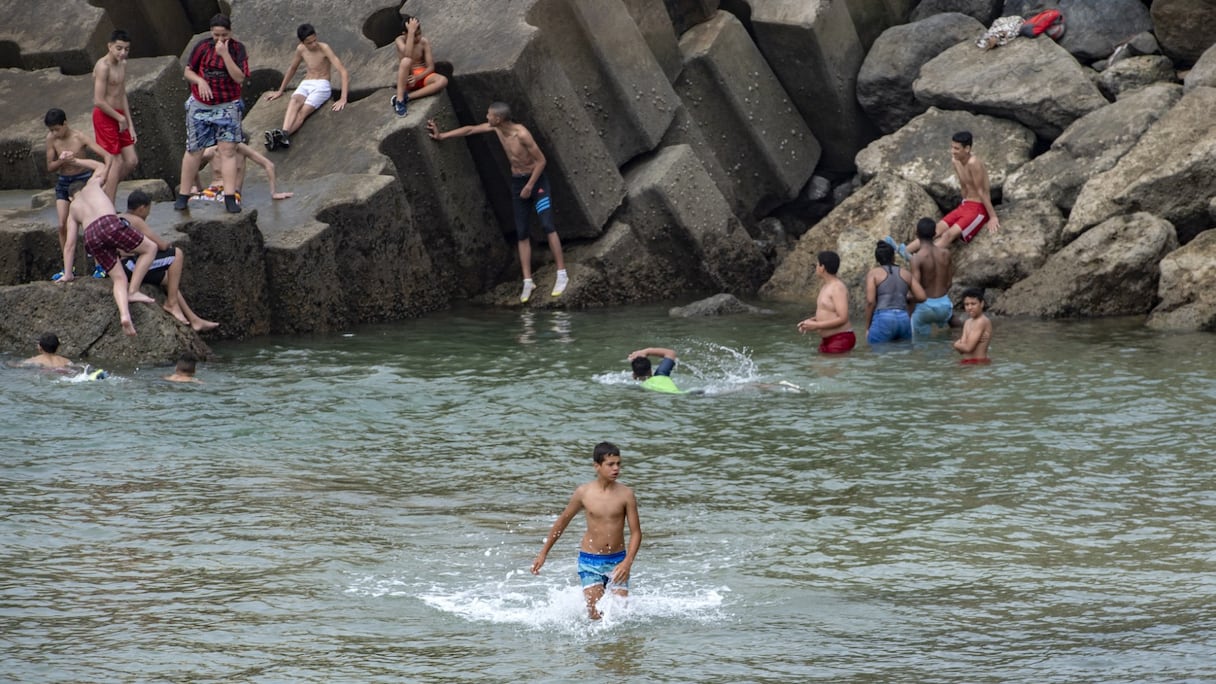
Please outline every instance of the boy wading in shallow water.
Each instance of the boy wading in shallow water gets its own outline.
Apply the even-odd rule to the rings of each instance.
[[[968,317],[963,327],[962,336],[953,343],[953,348],[963,356],[960,363],[965,365],[990,363],[990,359],[987,353],[992,334],[992,323],[984,313],[986,306],[983,289],[969,288],[963,292],[963,306]]]
[[[587,530],[581,541],[578,562],[578,570],[590,619],[597,620],[601,617],[596,606],[609,584],[616,595],[627,596],[630,570],[641,544],[642,537],[636,499],[632,490],[617,481],[621,468],[620,450],[612,443],[601,442],[592,452],[597,479],[579,486],[554,524],[531,568],[532,574],[539,574],[550,550],[580,509],[585,511]],[[630,531],[628,551],[625,547],[624,529],[627,522]]]

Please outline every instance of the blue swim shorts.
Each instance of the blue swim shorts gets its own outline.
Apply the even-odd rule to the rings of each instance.
[[[916,306],[911,319],[914,338],[922,339],[931,335],[934,323],[940,327],[947,327],[953,315],[953,304],[947,295],[936,298],[930,298]]]
[[[626,551],[622,550],[616,553],[607,555],[595,554],[580,551],[578,558],[578,572],[583,589],[595,585],[606,586],[609,582],[611,574],[615,569],[626,557]],[[628,588],[628,581],[612,585],[617,587]]]

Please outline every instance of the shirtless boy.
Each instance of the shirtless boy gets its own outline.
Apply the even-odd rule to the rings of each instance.
[[[856,340],[849,321],[848,291],[844,283],[836,276],[841,262],[838,254],[832,251],[820,251],[817,256],[817,274],[821,281],[815,314],[811,317],[800,322],[797,327],[799,332],[817,331],[821,337],[819,352],[825,354],[838,354],[848,352],[855,346]]]
[[[578,570],[590,619],[597,620],[601,617],[596,605],[609,586],[616,595],[627,596],[631,567],[640,548],[642,537],[636,499],[632,489],[618,482],[621,466],[620,450],[612,443],[601,442],[594,448],[593,457],[596,479],[577,488],[566,507],[554,523],[531,567],[532,574],[539,574],[549,552],[581,508],[586,513],[587,529],[581,541],[578,559]],[[630,532],[628,547],[626,551],[624,528],[627,523]]]
[[[247,142],[243,141],[236,146],[237,153],[236,176],[237,187],[234,193],[240,202],[247,167],[246,159],[262,167],[266,173],[271,196],[275,200],[281,200],[291,198],[294,192],[281,192],[276,190],[276,167],[273,162],[250,146]],[[221,199],[223,195],[222,177],[217,187],[215,173],[213,169],[212,178],[212,186],[203,190],[198,171],[190,183],[190,190],[192,195],[202,193],[206,195],[209,191],[219,195],[212,199]],[[217,147],[213,146],[204,150],[201,161],[199,171],[210,163],[215,157],[217,153]]]
[[[406,116],[409,99],[429,96],[439,92],[448,84],[447,77],[435,72],[435,65],[429,39],[423,36],[418,19],[410,15],[403,15],[402,33],[394,40],[399,62],[396,89],[396,93],[389,101],[397,116]]]
[[[167,297],[162,308],[179,322],[191,326],[197,333],[217,328],[219,324],[197,316],[189,306],[180,290],[180,281],[184,265],[184,255],[182,251],[151,230],[146,221],[151,211],[151,200],[147,193],[136,189],[127,198],[127,211],[118,217],[156,244],[157,252],[143,280],[143,284],[162,285],[167,289]],[[136,260],[129,257],[122,257],[121,262],[124,273],[131,277],[136,266]]]
[[[111,278],[113,295],[118,309],[123,330],[129,336],[137,335],[129,311],[129,302],[154,303],[153,299],[141,293],[138,289],[155,256],[156,244],[135,229],[122,223],[116,213],[113,203],[103,190],[102,184],[105,179],[105,166],[100,162],[82,159],[77,161],[95,170],[93,176],[85,183],[75,182],[70,190],[69,230],[75,231],[77,225],[84,225],[85,246]],[[130,282],[119,263],[119,252],[129,252],[139,255]]]
[[[914,279],[922,285],[926,299],[916,305],[911,318],[913,339],[923,339],[931,336],[933,323],[940,327],[947,327],[953,315],[953,304],[947,295],[952,281],[952,259],[948,248],[934,244],[935,224],[931,217],[920,218],[916,231],[922,247],[911,258],[911,271]]]
[[[961,364],[985,364],[990,362],[987,352],[992,334],[991,322],[984,313],[986,306],[983,289],[978,288],[969,288],[963,292],[963,305],[968,318],[964,324],[961,338],[953,343],[953,348],[962,355]]]
[[[44,122],[49,130],[46,140],[46,159],[48,171],[58,173],[55,189],[59,237],[64,265],[63,270],[51,277],[53,281],[66,282],[73,280],[74,260],[77,241],[76,230],[68,232],[69,189],[73,183],[87,181],[93,173],[91,168],[79,163],[86,148],[92,151],[105,162],[107,171],[112,162],[112,157],[94,142],[68,125],[65,112],[57,108],[51,108],[45,115]]]
[[[125,85],[125,71],[131,43],[126,31],[119,29],[113,32],[108,43],[107,54],[96,62],[93,72],[94,82],[94,104],[93,117],[94,133],[97,143],[111,155],[116,156],[116,161],[107,174],[105,189],[107,195],[113,202],[119,182],[132,172],[139,163],[134,147],[137,137]]]
[[[21,362],[20,366],[54,369],[66,368],[71,365],[71,361],[65,357],[56,353],[60,343],[58,337],[53,333],[42,334],[37,342],[38,354]]]
[[[203,383],[195,375],[197,364],[197,356],[190,351],[182,353],[175,365],[174,373],[168,376],[163,377],[165,381],[184,383]]]
[[[461,127],[442,133],[433,119],[426,122],[430,137],[435,140],[492,132],[496,134],[506,153],[512,174],[511,185],[518,251],[524,281],[520,299],[521,303],[527,303],[535,287],[532,277],[529,214],[535,212],[547,236],[548,244],[554,256],[558,270],[551,297],[560,297],[568,286],[568,275],[565,268],[561,243],[552,218],[550,185],[545,172],[546,159],[526,127],[512,120],[509,106],[501,101],[489,105],[485,123]]]
[[[999,232],[1000,224],[991,201],[989,179],[984,165],[979,157],[971,153],[973,138],[969,131],[959,131],[952,136],[951,147],[952,164],[961,189],[962,203],[937,223],[934,242],[939,246],[945,247],[960,239],[965,243],[970,243],[986,223],[993,232]],[[920,250],[921,242],[918,238],[906,246],[906,254],[911,255]]]
[[[315,29],[311,24],[305,23],[298,27],[297,34],[300,44],[296,49],[294,58],[278,90],[268,93],[264,99],[271,101],[280,97],[303,61],[306,67],[306,75],[292,95],[284,116],[282,128],[264,132],[265,146],[270,150],[290,146],[289,136],[295,133],[312,113],[330,99],[332,88],[330,80],[332,69],[336,69],[341,76],[342,96],[330,108],[337,113],[346,107],[349,90],[349,74],[329,45],[318,40]]]
[[[630,353],[628,359],[631,365],[633,379],[642,381],[642,387],[648,390],[671,394],[684,393],[675,385],[670,376],[676,365],[677,357],[675,350],[664,348],[644,348]],[[653,368],[649,356],[657,356],[662,358],[657,369]]]

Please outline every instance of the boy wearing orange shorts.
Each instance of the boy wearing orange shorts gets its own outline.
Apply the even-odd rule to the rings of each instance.
[[[409,99],[429,96],[440,92],[448,83],[448,79],[435,71],[435,65],[430,42],[422,33],[418,19],[410,15],[404,15],[402,34],[394,40],[399,60],[396,93],[389,101],[397,116],[406,116]]]

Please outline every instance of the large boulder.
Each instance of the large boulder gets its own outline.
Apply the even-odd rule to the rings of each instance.
[[[1086,181],[1109,169],[1138,142],[1145,132],[1182,97],[1182,88],[1169,84],[1155,84],[1126,94],[1116,102],[1085,115],[1068,127],[1052,144],[1049,150],[1014,171],[1006,180],[1003,188],[1005,201],[1040,199],[1049,200],[1065,211],[1070,211],[1078,193]]]
[[[684,306],[674,307],[669,310],[669,316],[677,318],[694,318],[738,314],[771,315],[773,311],[744,303],[733,295],[726,293],[721,293],[711,297],[693,302]]]
[[[984,26],[988,25],[1001,14],[1003,0],[921,0],[913,11],[910,17],[910,22],[919,22],[939,14],[952,13],[958,13],[971,17]],[[976,35],[982,34],[982,29]]]
[[[1183,64],[1191,64],[1197,61],[1206,50],[1216,43],[1216,3],[1211,0],[1154,0],[1150,10],[1156,36],[1166,55]]]
[[[52,107],[64,110],[70,127],[93,139],[92,112],[92,75],[65,76],[56,69],[43,69],[35,71],[0,70],[0,94],[5,104],[6,115],[0,123],[0,188],[30,189],[53,185],[54,175],[46,171],[46,138],[45,113]],[[176,178],[179,173],[185,135],[183,104],[188,94],[180,65],[171,56],[128,60],[127,90],[138,137],[136,149],[140,161],[131,178]],[[18,93],[38,93],[40,97],[20,97]]]
[[[1001,204],[1001,228],[999,232],[986,231],[981,246],[966,246],[956,242],[953,249],[954,281],[972,286],[1004,289],[1027,277],[1042,265],[1061,245],[1060,235],[1064,224],[1064,216],[1050,201],[1034,199]]]
[[[1153,23],[1148,9],[1141,0],[1058,0],[1057,5],[1064,17],[1066,30],[1059,44],[1083,63],[1108,57],[1117,45],[1137,33],[1153,30]],[[1031,0],[1018,13],[1028,18],[1035,13],[1033,6],[1044,4],[1039,0]]]
[[[1208,230],[1201,233],[1188,244],[1166,255],[1160,263],[1160,280],[1158,290],[1159,303],[1153,310],[1147,321],[1148,327],[1160,330],[1196,330],[1211,331],[1216,330],[1216,292],[1211,285],[1216,279],[1216,230]]]
[[[53,332],[61,339],[60,353],[74,360],[86,361],[95,366],[116,364],[124,366],[171,362],[184,351],[192,351],[201,358],[208,358],[211,350],[190,327],[181,325],[158,305],[131,304],[131,317],[138,334],[132,338],[124,334],[114,300],[110,281],[85,278],[66,284],[43,282],[0,288],[0,309],[5,313],[0,318],[0,351],[28,355],[34,354],[33,341],[43,332]]]
[[[994,199],[1000,196],[1005,179],[1015,170],[1028,161],[1034,145],[1034,134],[1024,127],[1011,121],[960,111],[931,108],[901,129],[870,144],[857,155],[858,171],[864,182],[882,173],[890,173],[922,186],[945,212],[952,209],[962,200],[950,153],[950,138],[956,132],[966,130],[972,132],[974,140],[973,152],[984,161]]]
[[[888,0],[844,0],[864,53],[869,49],[880,34],[891,26],[905,23],[911,11],[912,0],[901,0],[895,3]],[[757,0],[750,0],[754,6]]]
[[[1082,67],[1068,52],[1049,39],[1019,39],[997,49],[983,50],[968,42],[948,49],[924,65],[913,87],[916,97],[926,104],[946,109],[962,109],[1019,121],[1043,138],[1052,139],[1075,120],[1107,103]]]
[[[1159,55],[1133,56],[1120,61],[1102,71],[1098,78],[1097,83],[1101,92],[1112,100],[1122,97],[1127,93],[1157,83],[1176,83],[1178,79],[1173,64],[1169,58]]]
[[[1212,112],[1216,110],[1216,88],[1199,87],[1187,93],[1147,131],[1135,146],[1118,160],[1115,166],[1085,183],[1077,197],[1064,232],[1067,241],[1114,216],[1135,211],[1149,212],[1172,223],[1177,230],[1180,242],[1185,243],[1197,233],[1210,227],[1209,204],[1216,191],[1216,128],[1211,125]]]
[[[691,116],[711,143],[719,161],[735,184],[736,214],[751,220],[759,219],[776,206],[794,197],[810,177],[820,157],[819,145],[742,25],[729,13],[719,12],[714,18],[689,30],[679,41],[686,64],[675,86]]]
[[[0,68],[15,67],[27,70],[54,68],[70,75],[90,74],[96,60],[106,53],[109,37],[115,26],[102,8],[94,6],[85,0],[67,0],[54,4],[53,13],[48,13],[48,5],[26,0],[0,0],[0,15],[5,18],[0,24]],[[92,91],[90,87],[87,93],[90,103]]]
[[[1216,87],[1216,44],[1206,50],[1185,77],[1183,89],[1187,92],[1198,87]]]
[[[820,285],[816,277],[817,253],[823,250],[834,250],[841,256],[841,265],[838,275],[850,287],[860,286],[865,273],[874,265],[874,251],[877,241],[890,234],[901,242],[906,242],[913,236],[916,222],[923,217],[936,215],[937,207],[932,198],[918,185],[895,175],[885,173],[877,176],[843,202],[801,237],[796,247],[780,264],[759,292],[766,298],[793,301],[813,301]]]
[[[740,95],[749,94],[742,88],[755,87],[757,76],[771,69],[818,141],[815,147],[822,145],[821,168],[826,171],[852,172],[853,156],[875,135],[856,98],[856,78],[865,56],[865,46],[857,33],[848,3],[819,0],[751,0],[750,28],[768,66],[730,69],[741,80],[733,86]],[[795,135],[797,129],[783,125],[767,130],[760,124],[752,126],[760,136],[782,137]],[[767,92],[753,94],[762,110],[774,109],[784,98],[769,101]],[[816,167],[816,160],[804,157],[800,160],[808,173]],[[864,0],[872,5],[876,0]]]
[[[994,310],[1000,314],[1044,317],[1087,317],[1147,314],[1155,304],[1160,270],[1158,264],[1164,256],[1178,247],[1175,231],[1169,222],[1144,212],[1113,218],[1092,229],[1052,256],[1036,271],[1004,292]]]
[[[913,23],[892,27],[882,33],[867,54],[858,74],[856,91],[858,101],[869,118],[885,133],[893,132],[927,109],[926,105],[915,98],[912,86],[922,66],[946,49],[960,43],[972,40],[983,31],[983,26],[969,15],[953,13],[934,14]]]

